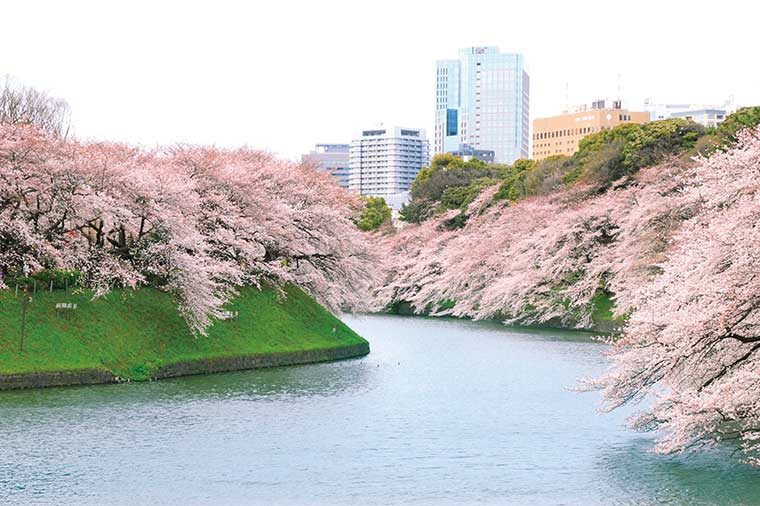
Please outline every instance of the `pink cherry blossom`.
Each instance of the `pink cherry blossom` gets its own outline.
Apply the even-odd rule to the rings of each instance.
[[[227,150],[209,147],[181,146],[148,151],[125,145],[109,143],[82,143],[49,136],[30,126],[0,126],[0,272],[6,274],[24,270],[67,269],[82,271],[83,283],[101,297],[115,287],[133,288],[150,283],[174,294],[180,312],[193,331],[202,335],[235,294],[237,286],[267,283],[278,288],[290,282],[306,290],[333,311],[366,308],[373,272],[374,256],[352,221],[361,203],[340,188],[327,176],[307,167],[277,159],[267,154],[248,149]]]
[[[375,293],[378,308],[405,301],[415,310],[478,319],[496,318],[515,324],[543,324],[593,328],[594,297],[602,291],[614,297],[618,317],[628,319],[620,337],[610,339],[612,367],[610,373],[585,385],[603,390],[606,409],[651,397],[653,404],[631,422],[641,429],[662,429],[657,451],[669,453],[728,439],[739,440],[750,462],[760,463],[760,224],[760,130],[743,133],[737,146],[686,165],[675,159],[642,171],[632,180],[622,181],[601,195],[581,186],[511,204],[491,199],[495,189],[486,190],[467,210],[468,219],[463,229],[447,230],[446,224],[459,210],[402,229],[393,234],[373,236],[385,259],[383,283]]]

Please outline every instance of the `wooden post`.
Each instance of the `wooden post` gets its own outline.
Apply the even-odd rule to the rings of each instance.
[[[51,294],[53,290],[53,281],[51,279],[49,286],[49,290]]]
[[[24,286],[22,296],[21,330],[19,346],[19,351],[21,354],[24,350],[25,326],[28,306],[27,287],[28,286]]]
[[[18,283],[16,283],[15,292],[15,296],[17,299],[18,295]]]

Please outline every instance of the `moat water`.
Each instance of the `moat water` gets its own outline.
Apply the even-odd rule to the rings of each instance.
[[[630,432],[623,423],[628,412],[597,413],[599,394],[568,391],[582,377],[598,374],[606,368],[602,345],[583,334],[557,331],[510,330],[497,324],[387,316],[346,317],[347,323],[372,342],[370,356],[343,362],[186,378],[157,382],[0,393],[0,504],[5,505],[321,505],[610,505],[760,505],[760,470],[735,462],[728,449],[670,457],[650,453],[653,436]]]

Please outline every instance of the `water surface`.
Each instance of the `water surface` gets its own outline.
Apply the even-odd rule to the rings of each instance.
[[[737,463],[721,450],[695,456],[664,457],[650,454],[651,436],[633,433],[624,428],[625,413],[598,414],[598,394],[568,392],[578,378],[603,371],[602,346],[582,334],[554,331],[515,331],[496,324],[390,316],[346,317],[348,323],[372,342],[372,353],[365,358],[342,362],[178,379],[152,383],[84,387],[0,393],[0,505],[133,505],[137,504],[186,505],[308,504],[353,505],[375,504],[448,505],[491,504],[526,505],[760,505],[760,471]]]

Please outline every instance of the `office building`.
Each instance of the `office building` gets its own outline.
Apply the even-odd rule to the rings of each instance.
[[[461,144],[458,149],[450,152],[450,154],[461,158],[465,161],[469,161],[474,159],[482,161],[489,164],[494,163],[495,153],[493,150],[484,150],[476,149],[466,144]]]
[[[314,150],[309,153],[302,156],[302,162],[312,164],[319,170],[331,173],[330,174],[342,188],[348,189],[349,185],[349,144],[317,144]]]
[[[350,143],[350,157],[349,189],[365,196],[391,197],[408,191],[417,174],[423,166],[427,166],[430,161],[429,145],[424,129],[397,127],[387,127],[381,126],[362,131],[358,137]]]
[[[597,100],[589,106],[580,106],[569,112],[557,116],[534,119],[533,124],[533,140],[532,159],[537,160],[556,155],[571,155],[578,150],[579,141],[587,135],[604,130],[608,130],[624,123],[645,123],[650,121],[650,112],[636,112],[623,109],[621,101]]]
[[[724,121],[728,114],[725,109],[721,109],[703,108],[705,109],[690,110],[672,113],[670,118],[680,118],[696,122],[707,128],[714,128]]]
[[[456,152],[460,144],[466,144],[475,149],[495,151],[494,161],[498,163],[511,163],[520,158],[527,158],[529,154],[530,137],[529,130],[529,80],[523,55],[511,53],[500,53],[498,47],[472,47],[459,50],[459,59],[438,61],[436,71],[436,97],[434,153]]]
[[[650,113],[650,120],[653,121],[668,119],[672,118],[672,114],[687,111],[693,108],[692,104],[656,104],[647,100],[644,104],[644,110]]]
[[[687,104],[675,104],[655,103],[650,100],[645,100],[644,109],[649,112],[652,121],[674,118],[681,118],[697,122],[707,128],[715,127],[721,123],[729,115],[737,111],[739,108],[735,103],[732,96],[721,105]]]

